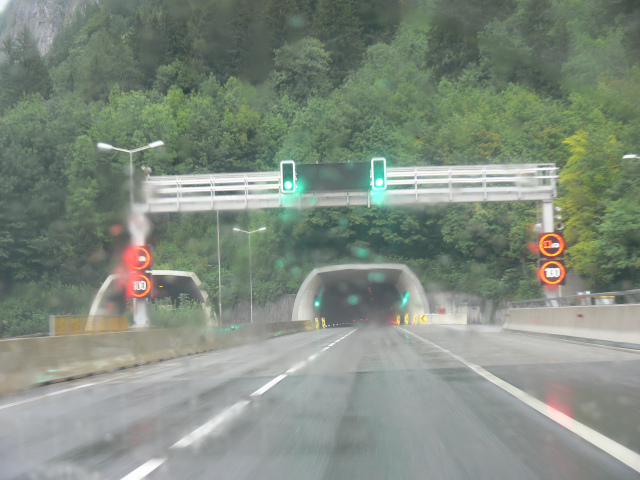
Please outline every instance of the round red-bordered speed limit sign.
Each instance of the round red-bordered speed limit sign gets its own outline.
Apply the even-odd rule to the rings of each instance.
[[[134,272],[129,275],[126,287],[126,294],[127,298],[144,298],[148,296],[151,290],[152,284],[151,279],[146,274],[138,272]]]
[[[542,282],[548,285],[557,285],[561,283],[564,279],[566,275],[566,270],[562,262],[555,260],[549,260],[542,264],[539,270],[539,277]]]

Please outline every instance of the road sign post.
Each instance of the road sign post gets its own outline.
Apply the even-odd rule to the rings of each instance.
[[[149,326],[149,319],[147,309],[147,299],[150,295],[152,287],[151,268],[152,257],[148,248],[144,246],[136,245],[131,245],[125,249],[123,257],[124,263],[127,269],[127,279],[125,285],[125,298],[133,300],[133,309],[134,325],[137,327]]]

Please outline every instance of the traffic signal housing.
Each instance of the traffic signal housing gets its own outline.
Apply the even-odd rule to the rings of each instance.
[[[296,189],[296,177],[295,162],[292,160],[285,160],[280,162],[280,178],[281,176],[280,188],[281,192],[286,194],[295,193]]]
[[[371,163],[371,186],[372,190],[384,190],[387,188],[386,169],[386,159],[381,157],[376,158],[372,158]]]

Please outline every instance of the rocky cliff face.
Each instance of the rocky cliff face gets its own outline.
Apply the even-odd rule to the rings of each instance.
[[[77,9],[83,9],[88,5],[99,0],[11,0],[4,13],[6,21],[6,28],[2,35],[15,35],[24,25],[28,26],[38,42],[38,47],[41,55],[47,54],[55,37],[73,17]]]

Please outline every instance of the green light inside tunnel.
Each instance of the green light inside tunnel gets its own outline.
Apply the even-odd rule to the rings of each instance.
[[[407,292],[404,296],[402,300],[402,305],[404,306],[408,302],[409,296],[409,292]]]
[[[320,302],[319,300],[315,300],[314,305],[315,307],[319,307],[320,306]]]

